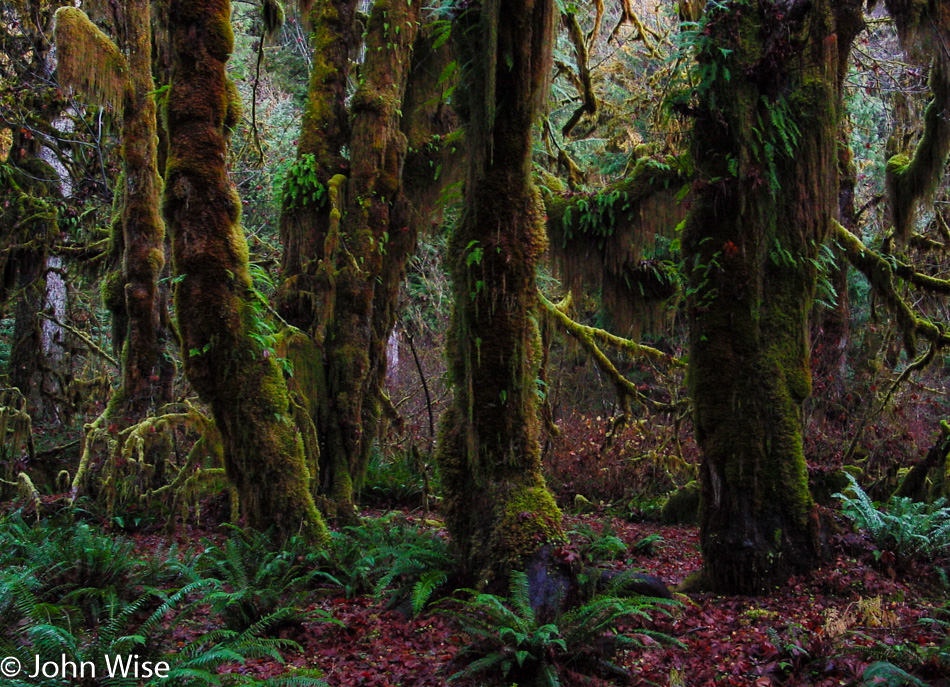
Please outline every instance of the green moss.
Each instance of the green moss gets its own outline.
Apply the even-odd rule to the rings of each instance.
[[[691,481],[670,495],[661,510],[660,518],[664,523],[673,524],[697,524],[700,503],[700,491],[699,482]]]
[[[112,271],[107,274],[100,285],[100,293],[104,306],[112,313],[125,311],[125,280],[123,274],[117,271]]]
[[[561,526],[561,513],[548,489],[543,485],[535,487],[520,485],[507,495],[499,495],[504,501],[504,510],[497,524],[497,528],[492,537],[495,551],[492,569],[485,571],[482,577],[503,579],[506,572],[518,568],[542,545],[565,539]]]
[[[838,138],[843,70],[838,68],[861,21],[858,7],[817,0],[789,28],[798,35],[775,34],[775,6],[767,3],[735,3],[717,8],[702,38],[701,75],[693,151],[698,180],[691,214],[683,233],[683,254],[689,266],[690,355],[689,386],[695,409],[696,437],[703,453],[700,526],[707,581],[717,590],[755,592],[815,564],[818,556],[817,519],[808,486],[801,434],[802,403],[811,391],[807,319],[818,277],[812,261],[831,226],[838,199]]]
[[[906,154],[896,154],[888,159],[886,165],[886,172],[893,174],[898,174],[904,171],[911,162],[911,157]]]
[[[240,495],[241,507],[250,526],[264,529],[274,526],[283,536],[303,530],[318,546],[327,542],[328,534],[310,493],[310,477],[300,439],[291,420],[288,394],[281,371],[272,358],[264,357],[259,328],[260,313],[250,286],[247,245],[239,225],[240,203],[226,170],[229,97],[224,65],[230,45],[230,4],[225,0],[173,0],[168,12],[172,51],[171,87],[167,107],[169,149],[164,208],[171,228],[175,272],[179,278],[176,288],[176,308],[187,376],[200,397],[209,404],[222,437],[227,475]],[[198,227],[203,239],[198,250],[190,239]]]

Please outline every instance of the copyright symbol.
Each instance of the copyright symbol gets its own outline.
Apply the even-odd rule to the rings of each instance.
[[[16,677],[22,670],[21,662],[15,657],[9,656],[0,660],[0,674],[9,678]]]

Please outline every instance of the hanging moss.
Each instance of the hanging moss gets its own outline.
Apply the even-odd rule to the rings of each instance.
[[[668,250],[686,213],[686,204],[680,200],[680,189],[686,182],[685,162],[681,159],[662,161],[645,156],[638,160],[626,178],[595,193],[548,193],[545,197],[548,232],[552,239],[551,254],[568,288],[577,293],[592,287],[600,289],[602,299],[618,330],[631,331],[636,339],[642,330],[663,330],[663,304],[678,293],[678,255]]]
[[[129,85],[129,67],[127,61],[111,39],[95,26],[81,9],[67,6],[58,8],[55,15],[55,34],[57,46],[57,73],[61,83],[67,87],[79,90],[93,101],[119,113]]]
[[[933,95],[924,115],[924,133],[912,157],[905,154],[894,155],[888,161],[886,167],[886,185],[895,232],[905,239],[913,232],[918,205],[932,196],[943,177],[945,167],[950,151],[950,122],[946,116],[950,106],[950,71],[944,63],[944,59],[937,59],[931,69],[930,84]]]

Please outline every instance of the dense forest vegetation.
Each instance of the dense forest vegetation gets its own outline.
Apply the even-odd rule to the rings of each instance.
[[[598,0],[580,4],[551,0],[124,0],[0,0],[0,618],[0,673],[9,685],[903,685],[945,684],[950,670],[950,440],[946,296],[950,291],[950,3],[940,0]]]

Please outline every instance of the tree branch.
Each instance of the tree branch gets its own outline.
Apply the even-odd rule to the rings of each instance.
[[[897,275],[919,288],[938,293],[950,293],[950,281],[919,274],[909,265],[893,259],[888,259],[866,247],[858,237],[836,221],[832,219],[832,232],[839,245],[844,251],[850,263],[867,277],[875,294],[879,296],[894,314],[903,335],[905,348],[911,358],[916,354],[916,339],[917,334],[940,347],[950,344],[950,337],[944,331],[943,327],[924,317],[918,316],[897,291],[893,278]]]

